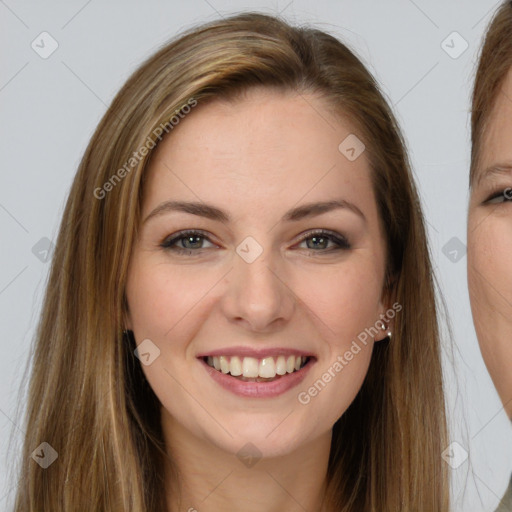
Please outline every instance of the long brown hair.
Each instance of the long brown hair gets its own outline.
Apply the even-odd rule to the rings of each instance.
[[[179,35],[150,58],[127,80],[101,121],[84,154],[67,200],[35,341],[16,512],[98,510],[143,512],[166,510],[162,465],[165,452],[160,423],[160,403],[147,383],[123,329],[127,306],[124,291],[131,250],[137,237],[144,186],[144,172],[152,151],[131,162],[134,154],[166,126],[172,138],[171,119],[183,118],[184,106],[234,96],[255,85],[317,95],[341,116],[349,116],[354,130],[366,146],[380,217],[386,238],[387,270],[385,289],[403,308],[395,319],[392,341],[376,344],[367,376],[355,400],[334,426],[328,470],[328,492],[332,510],[385,512],[448,511],[448,472],[441,458],[447,439],[436,300],[430,258],[423,217],[400,130],[375,81],[353,52],[331,35],[310,27],[294,27],[277,17],[254,13],[245,13],[202,25]],[[44,441],[58,452],[58,460],[43,470],[29,455]]]
[[[509,71],[512,67],[512,2],[508,0],[501,4],[495,12],[487,28],[486,35],[479,55],[478,64],[472,95],[471,130],[471,150],[470,183],[471,185],[474,181],[480,161],[484,134],[496,102],[501,87]]]

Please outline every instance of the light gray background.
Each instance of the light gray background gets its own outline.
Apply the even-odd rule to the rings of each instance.
[[[478,49],[487,23],[497,3],[492,0],[467,1],[425,0],[356,1],[254,0],[231,3],[225,0],[157,1],[55,1],[48,2],[0,0],[2,58],[0,78],[0,102],[2,110],[0,141],[1,149],[0,226],[1,230],[0,311],[2,326],[0,369],[0,509],[8,509],[16,487],[11,475],[17,444],[7,450],[13,431],[12,443],[21,443],[21,416],[16,407],[23,409],[24,399],[17,396],[40,308],[49,265],[38,259],[31,249],[43,237],[54,240],[67,194],[86,144],[114,95],[137,65],[181,29],[241,10],[257,10],[270,13],[282,12],[290,22],[311,23],[336,35],[353,48],[379,80],[398,117],[406,137],[428,224],[435,268],[448,308],[453,330],[454,353],[445,352],[452,430],[451,438],[469,452],[469,458],[453,471],[455,511],[493,511],[507,484],[512,468],[512,431],[479,352],[471,317],[466,282],[466,255],[453,263],[442,250],[453,237],[466,243],[467,181],[469,158],[469,95]],[[42,59],[30,46],[43,30],[49,32],[60,46],[48,59]],[[450,57],[441,44],[455,30],[470,46],[457,58]],[[462,40],[453,39],[451,52],[460,53]]]

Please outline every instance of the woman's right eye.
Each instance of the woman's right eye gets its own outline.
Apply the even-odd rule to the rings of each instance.
[[[204,242],[206,241],[212,245],[205,233],[199,230],[183,230],[172,236],[165,239],[160,245],[164,249],[180,254],[185,254],[190,255],[199,253],[210,247],[204,247]],[[184,244],[188,245],[188,247],[182,245]],[[181,242],[180,246],[177,245]]]
[[[485,202],[485,203],[492,204],[497,204],[508,201],[512,201],[512,187],[508,187],[504,189],[493,193]]]

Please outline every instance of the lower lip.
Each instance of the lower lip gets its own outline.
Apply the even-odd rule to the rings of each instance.
[[[227,374],[222,373],[208,365],[203,359],[199,359],[211,377],[224,388],[236,395],[245,397],[262,398],[275,397],[285,393],[299,384],[304,379],[316,360],[310,359],[304,367],[297,371],[285,374],[275,381],[263,382],[258,382],[242,381]]]

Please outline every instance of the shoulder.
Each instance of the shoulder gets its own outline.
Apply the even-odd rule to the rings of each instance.
[[[499,505],[495,512],[512,512],[512,475],[511,478],[508,488]]]

